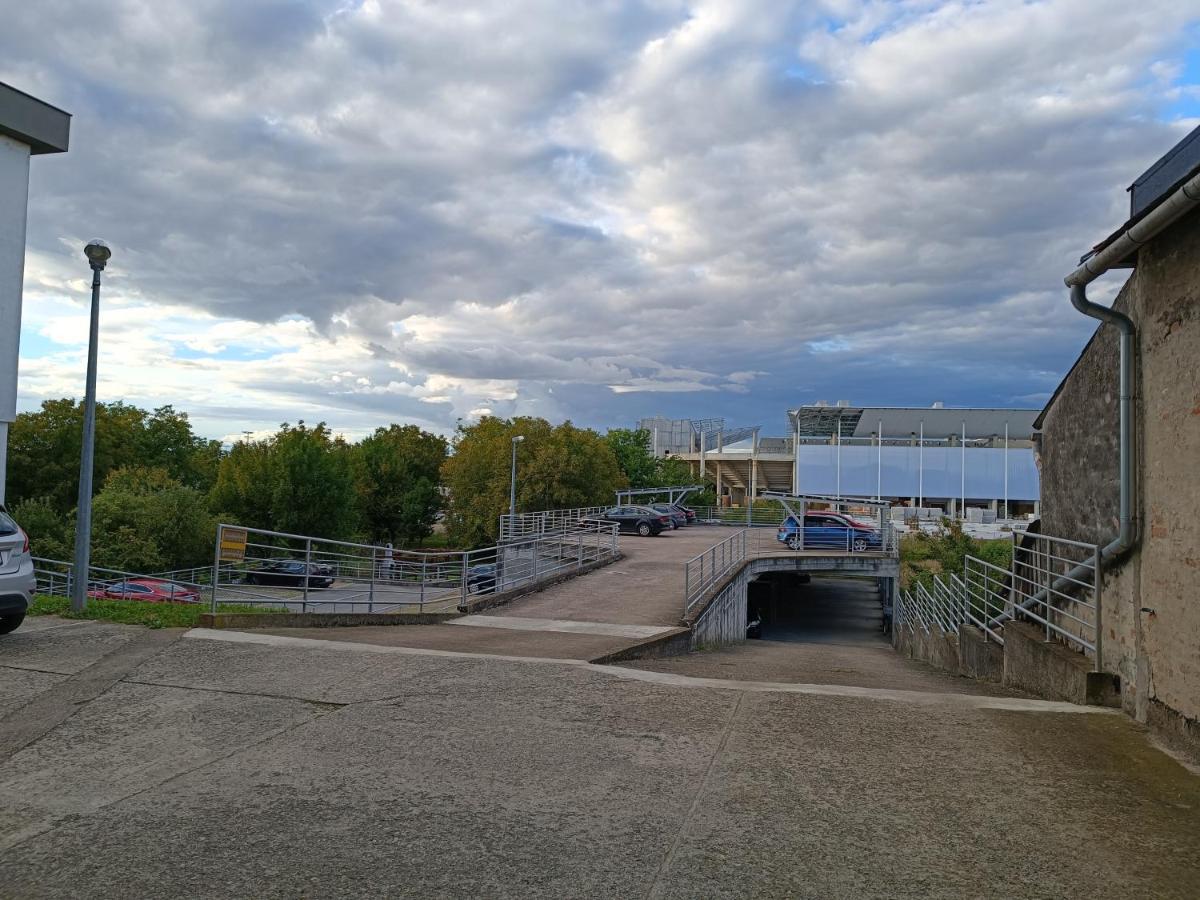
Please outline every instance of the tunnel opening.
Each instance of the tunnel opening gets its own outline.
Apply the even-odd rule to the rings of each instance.
[[[889,645],[884,631],[882,596],[878,578],[794,572],[770,572],[759,576],[749,583],[747,593],[747,637],[768,641],[798,643],[845,643]]]

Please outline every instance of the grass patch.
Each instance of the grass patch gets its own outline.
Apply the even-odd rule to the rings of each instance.
[[[79,614],[71,611],[69,597],[36,595],[27,613],[32,616],[55,615],[69,619],[99,620],[154,628],[175,627],[188,628],[197,626],[201,615],[210,611],[210,604],[151,603],[140,601],[127,601],[89,598],[85,610]],[[247,611],[245,606],[231,604],[218,604],[218,612],[229,613],[243,613]],[[282,608],[260,608],[252,609],[256,613],[280,613],[288,611]]]
[[[903,536],[900,542],[901,589],[910,590],[918,583],[923,583],[928,588],[937,574],[950,573],[962,576],[964,556],[970,555],[1007,570],[1011,565],[1012,543],[1010,539],[975,539],[964,533],[960,523],[943,519],[942,527],[932,533],[913,532]]]

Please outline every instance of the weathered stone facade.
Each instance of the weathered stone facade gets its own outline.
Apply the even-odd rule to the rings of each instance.
[[[1135,454],[1137,543],[1133,551],[1106,573],[1103,584],[1104,668],[1121,676],[1124,706],[1141,720],[1165,725],[1200,747],[1200,264],[1200,213],[1193,212],[1141,249],[1138,266],[1117,297],[1116,308],[1127,313],[1137,325],[1135,377]],[[1118,479],[1117,331],[1101,325],[1041,417],[1042,532],[1103,545],[1117,535]]]

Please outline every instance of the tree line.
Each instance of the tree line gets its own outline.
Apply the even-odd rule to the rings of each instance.
[[[466,549],[486,545],[496,540],[500,516],[508,510],[512,437],[525,437],[518,445],[518,511],[611,504],[616,489],[687,483],[692,476],[686,461],[654,458],[645,430],[613,429],[604,434],[565,422],[554,425],[540,417],[488,418],[459,425],[449,440],[413,425],[389,424],[354,444],[333,433],[326,424],[284,423],[268,438],[240,440],[227,447],[195,434],[187,414],[168,405],[149,411],[119,402],[97,405],[92,564],[134,572],[156,572],[210,564],[218,521],[294,534],[415,548],[428,540],[444,514],[447,545]],[[40,410],[20,414],[9,430],[9,509],[29,534],[36,556],[67,560],[72,558],[83,405],[64,398],[44,402]]]

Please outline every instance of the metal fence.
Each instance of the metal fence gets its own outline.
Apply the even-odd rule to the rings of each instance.
[[[967,554],[961,578],[952,573],[934,577],[930,586],[919,582],[911,589],[901,592],[894,615],[894,625],[953,633],[964,622],[979,628],[985,639],[1003,645],[1005,623],[1016,620],[1031,621],[1043,628],[1046,641],[1057,640],[1091,657],[1095,668],[1099,671],[1103,632],[1100,582],[1097,577],[1101,553],[1096,545],[1031,533],[1014,534],[1012,562],[1008,569]]]
[[[1098,659],[1102,637],[1100,571],[1100,549],[1097,545],[1038,534],[1025,534],[1022,541],[1013,541],[1013,613],[1039,624],[1045,629],[1046,640],[1056,637]]]
[[[551,510],[510,515],[506,514],[500,517],[499,543],[503,544],[528,538],[574,531],[595,521],[613,506],[611,505]]]
[[[502,592],[533,585],[598,561],[615,558],[618,548],[615,524],[590,522],[473,551],[407,551],[229,525],[219,525],[211,602],[215,612],[217,605],[269,606],[299,612],[337,613],[345,612],[450,611],[466,604],[470,595]]]
[[[737,532],[689,560],[685,564],[684,592],[685,596],[684,611],[686,616],[705,593],[716,583],[747,558],[748,545],[753,546],[748,540],[749,529],[744,529]]]
[[[121,599],[163,602],[197,603],[206,600],[210,589],[207,584],[195,580],[189,581],[89,565],[87,576],[89,599]],[[70,596],[74,575],[74,566],[72,562],[33,557],[36,582],[36,593],[51,596]],[[204,569],[206,573],[211,577],[211,569]]]

